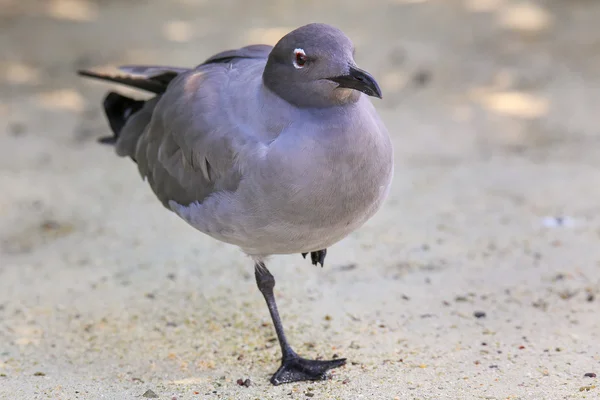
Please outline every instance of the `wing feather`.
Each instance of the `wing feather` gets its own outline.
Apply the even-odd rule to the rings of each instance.
[[[192,71],[181,73],[170,82],[168,89],[161,97],[152,111],[152,117],[137,142],[136,157],[141,174],[146,177],[156,195],[167,208],[170,199],[184,206],[194,202],[201,202],[208,196],[217,191],[235,191],[241,179],[241,173],[236,164],[236,158],[240,152],[248,151],[248,142],[252,141],[236,121],[230,121],[223,109],[229,106],[222,96],[234,71],[222,64],[236,64],[235,68],[245,68],[247,64],[237,65],[237,61],[244,59],[264,60],[272,47],[260,45],[220,53],[212,57]],[[164,73],[157,67],[142,69],[138,66],[129,66],[127,71],[140,73],[149,78]]]

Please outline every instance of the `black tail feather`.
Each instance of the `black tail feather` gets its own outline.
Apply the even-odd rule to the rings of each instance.
[[[78,74],[85,77],[122,84],[128,86],[147,91],[152,93],[159,94],[164,93],[169,83],[177,74],[174,73],[170,74],[164,74],[151,78],[138,77],[123,75],[116,75],[106,74],[83,70],[79,70]]]
[[[79,70],[78,74],[82,76],[115,83],[121,84],[153,93],[159,96],[164,93],[172,80],[180,73],[187,71],[187,69],[170,67],[152,66],[128,66],[122,67],[126,74],[124,75],[116,74],[108,74],[83,70]],[[99,138],[98,143],[114,145],[117,144],[120,135],[129,118],[142,109],[147,101],[143,100],[136,100],[119,94],[114,92],[109,92],[104,99],[103,104],[104,110],[114,136]],[[125,150],[129,154],[131,149]],[[130,153],[129,155],[135,161],[136,161]],[[123,144],[127,147],[127,143]]]
[[[114,136],[101,138],[97,141],[104,144],[112,144],[114,145],[119,137],[121,131],[127,121],[127,119],[142,108],[145,102],[145,101],[136,100],[119,94],[115,92],[109,92],[105,98],[103,104],[105,113]]]
[[[117,140],[116,136],[107,136],[97,139],[97,140],[99,143],[109,145],[115,145]]]

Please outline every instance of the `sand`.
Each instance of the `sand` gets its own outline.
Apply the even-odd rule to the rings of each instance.
[[[600,28],[600,4],[592,1],[431,0],[427,1],[201,1],[0,0],[0,353],[0,399],[141,399],[149,389],[162,399],[590,399],[600,397],[600,381],[584,374],[600,373],[600,168]],[[299,255],[274,257],[269,265],[277,280],[276,293],[289,340],[304,357],[347,356],[349,364],[333,372],[331,380],[272,387],[267,380],[278,366],[279,351],[264,301],[254,284],[251,261],[238,250],[198,233],[162,208],[129,160],[116,158],[111,149],[94,141],[109,132],[99,104],[108,86],[76,78],[76,68],[105,68],[126,63],[154,63],[192,66],[220,50],[258,42],[274,43],[286,31],[310,21],[329,22],[341,28],[357,43],[357,63],[374,74],[383,88],[384,100],[375,102],[393,137],[396,154],[395,184],[382,211],[362,228],[329,250],[325,269],[314,267]],[[252,381],[249,387],[237,385],[237,379]]]

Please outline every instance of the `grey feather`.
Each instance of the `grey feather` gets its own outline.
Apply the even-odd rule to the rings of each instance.
[[[268,45],[250,45],[239,49],[223,51],[207,59],[203,64],[218,63],[229,63],[241,60],[242,59],[267,59],[273,47]]]
[[[140,172],[161,202],[197,229],[217,239],[239,246],[247,253],[257,258],[272,254],[307,252],[324,249],[343,238],[370,218],[379,208],[387,194],[393,173],[393,153],[388,133],[367,96],[352,88],[360,83],[344,81],[355,66],[352,43],[340,31],[326,25],[312,24],[291,32],[274,47],[257,45],[219,53],[193,69],[158,66],[124,66],[122,71],[138,76],[149,85],[163,85],[164,91],[128,119],[117,140],[117,154],[135,158]],[[297,47],[304,49],[310,58],[305,68],[294,65]],[[127,82],[144,89],[138,80]]]
[[[184,68],[168,66],[159,66],[137,65],[127,65],[123,66],[119,66],[118,69],[126,74],[140,76],[148,79],[152,79],[162,81],[166,81],[170,82],[176,75],[186,72],[190,70],[189,68]]]

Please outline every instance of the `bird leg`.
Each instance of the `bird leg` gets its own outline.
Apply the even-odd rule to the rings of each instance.
[[[278,311],[273,291],[275,284],[275,280],[273,276],[262,262],[255,263],[255,274],[257,285],[264,297],[267,304],[282,352],[282,362],[280,367],[270,380],[273,385],[277,385],[300,381],[310,381],[323,380],[327,378],[326,372],[331,369],[344,365],[347,359],[323,360],[311,360],[302,358],[296,354],[287,341]]]
[[[313,265],[317,265],[319,262],[323,268],[325,259],[327,253],[327,249],[322,249],[324,250],[320,250],[309,253],[311,254],[311,260]],[[306,258],[307,253],[301,253],[304,258]]]

